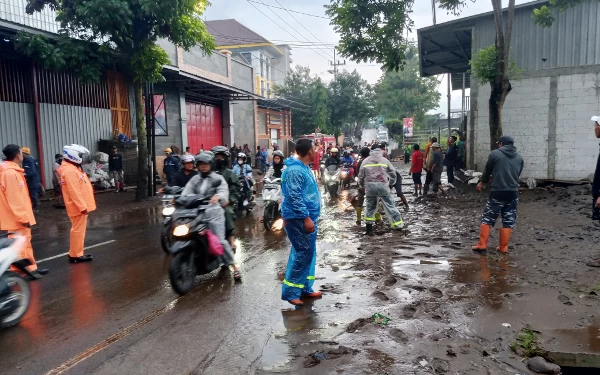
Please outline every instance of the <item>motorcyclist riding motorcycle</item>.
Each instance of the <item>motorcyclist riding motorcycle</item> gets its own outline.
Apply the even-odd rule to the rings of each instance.
[[[341,165],[341,160],[339,156],[339,153],[337,148],[332,148],[330,151],[330,155],[327,159],[325,163],[326,164],[326,168],[330,166],[331,165],[337,165],[337,166]]]
[[[239,153],[237,157],[237,164],[233,168],[233,172],[236,176],[244,178],[244,190],[241,195],[244,199],[243,204],[245,206],[254,199],[252,192],[252,169],[246,162],[248,157],[243,153]]]
[[[229,159],[230,153],[227,147],[223,146],[216,146],[211,149],[215,156],[215,171],[224,178],[228,185],[229,191],[229,204],[224,207],[225,213],[226,236],[229,241],[231,246],[234,251],[236,250],[235,239],[234,235],[236,216],[236,209],[240,195],[240,187],[238,179],[232,170],[228,168],[229,164]]]
[[[205,218],[208,223],[209,228],[219,239],[224,251],[222,256],[222,269],[224,270],[233,265],[234,273],[234,279],[238,280],[242,278],[239,268],[234,262],[234,254],[230,245],[225,236],[225,212],[222,207],[229,203],[229,189],[227,183],[223,177],[217,173],[212,171],[214,164],[214,154],[211,152],[203,152],[195,157],[198,167],[199,173],[190,180],[182,193],[182,196],[190,195],[211,196],[210,203],[205,212]],[[215,180],[220,180],[221,183],[216,187]]]
[[[281,178],[282,173],[285,169],[284,160],[284,154],[278,150],[273,152],[273,161],[270,167],[265,176],[265,181],[273,177],[276,178]]]
[[[190,155],[184,155],[182,158],[183,169],[176,173],[174,179],[171,181],[175,184],[172,186],[185,187],[187,184],[198,172],[194,170],[194,165],[195,163],[194,156]]]

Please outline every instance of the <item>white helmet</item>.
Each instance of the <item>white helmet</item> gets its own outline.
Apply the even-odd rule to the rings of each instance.
[[[194,156],[190,155],[184,155],[182,158],[182,164],[189,163],[194,163],[195,159]]]
[[[67,145],[63,147],[63,151],[64,159],[75,164],[82,164],[83,158],[86,154],[90,154],[90,151],[86,148],[80,145],[74,144],[70,144],[72,145]]]

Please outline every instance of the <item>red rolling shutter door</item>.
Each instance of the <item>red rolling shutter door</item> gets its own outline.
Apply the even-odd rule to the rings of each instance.
[[[201,148],[208,150],[215,146],[223,144],[222,114],[221,108],[202,103],[186,101],[187,123],[187,131],[188,145],[194,154],[199,152]]]

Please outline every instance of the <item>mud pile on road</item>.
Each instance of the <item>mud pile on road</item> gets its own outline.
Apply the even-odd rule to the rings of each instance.
[[[531,328],[536,341],[544,350],[600,353],[598,309],[600,288],[600,270],[584,266],[591,256],[600,256],[600,227],[590,221],[591,201],[589,185],[567,188],[546,188],[522,192],[518,223],[508,256],[496,252],[499,223],[490,240],[488,253],[473,253],[469,247],[476,242],[481,213],[488,195],[460,185],[446,197],[436,198],[409,196],[410,210],[402,212],[409,226],[402,233],[391,232],[384,223],[377,224],[376,237],[366,237],[354,223],[353,209],[346,204],[336,205],[326,213],[340,218],[335,225],[324,225],[320,230],[320,284],[324,298],[306,307],[319,317],[319,326],[309,331],[287,332],[299,342],[287,367],[293,373],[404,374],[460,373],[497,374],[529,373],[523,351],[515,350],[521,330]],[[346,354],[333,358],[326,356],[330,349],[340,345],[346,348]],[[384,325],[372,318],[375,313],[390,319]]]

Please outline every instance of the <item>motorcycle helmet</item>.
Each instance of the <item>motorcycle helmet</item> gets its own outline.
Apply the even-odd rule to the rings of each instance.
[[[330,153],[334,154],[332,153],[338,153],[338,149],[334,147],[334,149],[333,147],[330,151]]]
[[[211,151],[216,155],[219,154],[223,154],[227,157],[231,156],[230,155],[230,153],[226,146],[216,146],[214,147],[213,147]]]
[[[350,156],[350,152],[347,150],[345,150],[343,154],[345,156],[343,157],[348,157]]]
[[[165,148],[164,152],[166,153],[164,154],[170,155],[168,154],[172,154],[172,149],[170,148]]]
[[[88,149],[80,145],[74,144],[70,144],[72,145],[67,145],[63,147],[63,151],[64,159],[71,162],[75,164],[81,165],[84,156],[91,153]]]
[[[220,169],[225,168],[229,165],[229,159],[230,153],[226,146],[216,146],[212,148],[212,152],[216,155],[223,155],[225,159],[221,159],[215,158],[215,165],[218,170],[222,170]]]
[[[278,156],[280,157],[282,162],[283,162],[284,158],[284,155],[282,151],[278,150],[277,150],[273,152],[273,157]]]
[[[247,157],[245,153],[240,152],[237,156],[237,160],[239,160],[241,158],[243,160],[243,164],[245,164],[247,160]]]
[[[190,155],[184,155],[182,158],[182,164],[190,163],[194,163],[195,159],[194,156]]]
[[[206,151],[199,154],[195,157],[195,160],[197,164],[204,163],[206,163],[210,165],[212,170],[212,168],[214,163],[214,154],[211,152]]]

